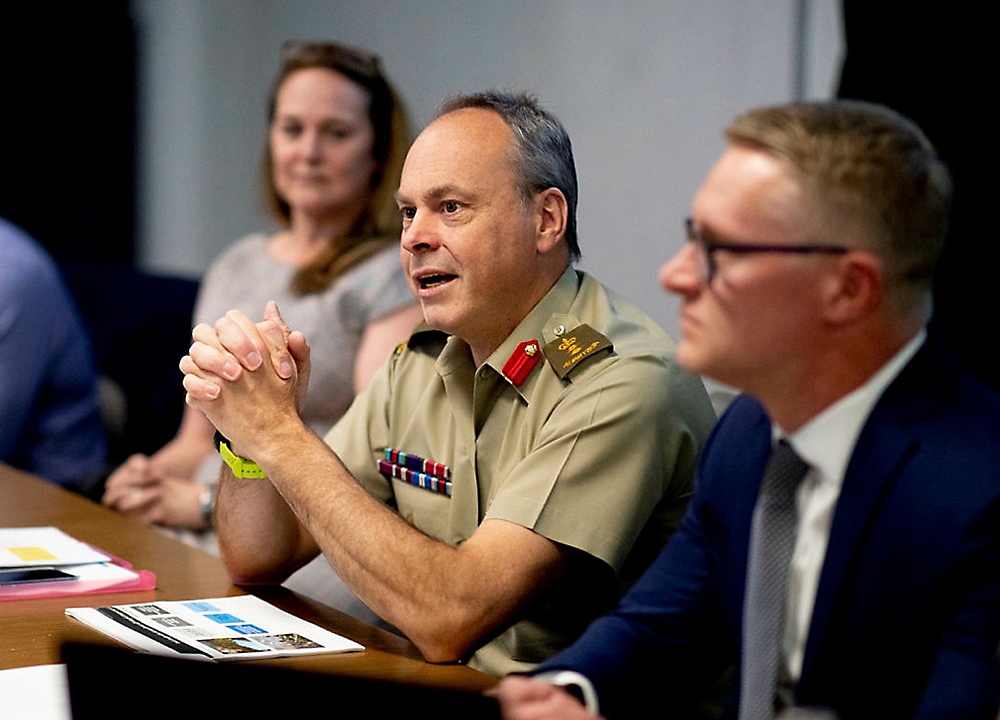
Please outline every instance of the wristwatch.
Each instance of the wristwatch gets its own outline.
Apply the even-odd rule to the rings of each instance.
[[[213,514],[215,502],[216,489],[216,485],[203,485],[200,491],[199,498],[199,504],[203,522],[204,529],[211,529],[213,525]]]
[[[235,478],[266,478],[266,473],[262,470],[258,464],[251,460],[237,455],[233,453],[229,446],[229,440],[217,430],[214,438],[216,447],[223,460],[230,468]]]

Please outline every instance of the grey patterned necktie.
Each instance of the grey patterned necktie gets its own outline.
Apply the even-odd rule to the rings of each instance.
[[[775,697],[786,607],[789,567],[795,542],[797,522],[794,493],[809,467],[784,439],[774,448],[764,476],[753,517],[744,606],[742,674],[739,720],[772,720],[775,716]]]

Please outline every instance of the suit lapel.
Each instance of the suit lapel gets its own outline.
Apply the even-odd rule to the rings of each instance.
[[[842,593],[849,591],[848,575],[857,562],[870,528],[877,519],[881,500],[890,490],[918,448],[920,440],[914,422],[935,408],[951,382],[944,371],[934,343],[929,339],[884,393],[864,425],[847,468],[841,492],[834,513],[826,556],[821,573],[806,646],[799,686],[800,691],[808,688],[818,657],[822,656],[833,614]]]

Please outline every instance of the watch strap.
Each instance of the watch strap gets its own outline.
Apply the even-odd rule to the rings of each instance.
[[[230,448],[228,439],[216,430],[215,437],[215,443],[218,451],[223,460],[230,468],[235,478],[267,478],[266,474],[258,464],[251,460],[234,454]]]

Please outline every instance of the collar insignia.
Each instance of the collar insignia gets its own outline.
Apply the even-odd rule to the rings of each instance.
[[[502,372],[514,385],[519,387],[526,379],[541,358],[540,347],[537,340],[529,340],[520,343],[502,368]]]

